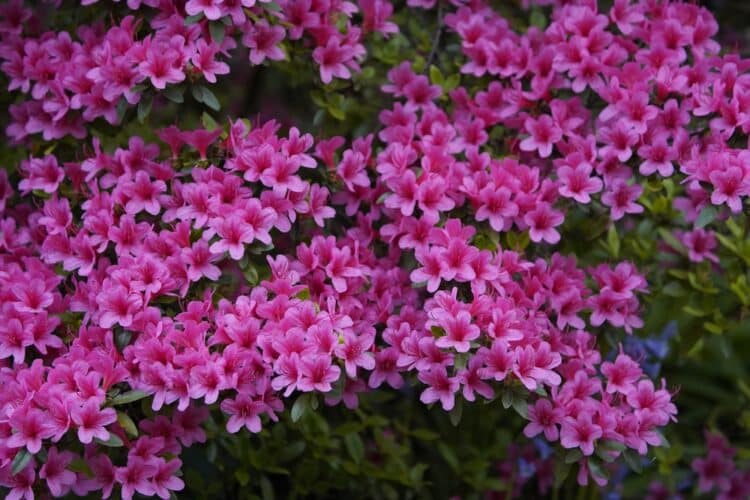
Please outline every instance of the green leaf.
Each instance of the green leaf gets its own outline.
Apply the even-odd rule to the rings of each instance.
[[[687,255],[687,250],[683,244],[675,237],[673,233],[668,230],[663,228],[659,228],[658,232],[662,239],[671,247],[675,250],[684,255]]]
[[[240,485],[244,487],[248,485],[250,480],[250,475],[248,471],[243,468],[235,470],[234,475]]]
[[[592,474],[592,475],[605,479],[609,479],[609,474],[606,469],[603,468],[601,463],[597,459],[596,461],[593,457],[589,457],[588,462],[588,466]]]
[[[610,255],[615,258],[618,258],[619,256],[621,246],[619,236],[616,227],[613,223],[608,230],[607,238],[607,242]]]
[[[111,432],[109,437],[106,441],[95,438],[95,441],[99,444],[103,446],[116,448],[117,447],[122,447],[124,444],[122,440],[116,435]]]
[[[153,100],[150,94],[144,94],[141,98],[137,110],[137,118],[140,123],[144,123],[150,112]]]
[[[435,65],[431,65],[429,69],[429,73],[431,82],[442,87],[443,83],[444,83],[445,79],[439,68]]]
[[[12,474],[15,475],[19,473],[25,469],[30,462],[33,456],[26,448],[22,448],[21,450],[17,452],[12,462]]]
[[[137,428],[131,417],[122,411],[117,411],[117,421],[119,424],[128,435],[134,438],[138,437],[139,433]]]
[[[705,206],[701,211],[695,223],[695,228],[702,228],[714,221],[719,211],[713,206]]]
[[[203,112],[201,116],[201,122],[207,131],[211,132],[219,128],[218,124],[212,116],[206,112]]]
[[[308,394],[301,394],[296,400],[292,407],[290,415],[293,422],[298,422],[303,415],[307,413],[310,408],[310,399]]]
[[[459,461],[453,449],[448,445],[442,441],[437,444],[438,450],[443,458],[450,466],[454,470],[459,470]]]
[[[86,461],[80,457],[76,457],[68,464],[67,469],[71,471],[84,474],[89,477],[93,477],[94,476],[93,472]]]
[[[217,44],[221,44],[224,39],[226,26],[222,22],[212,21],[209,24],[209,30],[212,40]]]
[[[184,23],[187,26],[189,26],[197,23],[203,18],[203,14],[204,13],[200,12],[199,13],[185,18]]]
[[[547,20],[545,15],[543,11],[538,8],[534,8],[531,12],[529,23],[531,27],[532,26],[539,28],[540,30],[544,30],[547,25]]]
[[[571,465],[562,461],[556,460],[554,464],[554,487],[558,488],[564,483],[568,476],[571,470]]]
[[[130,403],[144,398],[148,396],[148,394],[142,391],[138,390],[133,390],[120,394],[112,399],[112,405],[121,405]]]
[[[526,400],[519,398],[514,398],[512,405],[513,409],[524,419],[528,419],[528,404]]]
[[[623,457],[626,463],[630,468],[630,469],[639,474],[642,472],[642,468],[640,456],[630,449],[626,449],[623,453]]]
[[[463,399],[459,396],[456,401],[454,406],[449,413],[449,418],[451,423],[454,427],[458,426],[461,420],[463,411]]]
[[[205,87],[201,86],[202,90],[202,95],[203,101],[201,101],[215,111],[220,111],[221,107],[220,103],[217,98],[212,91]]]
[[[505,409],[509,409],[513,404],[514,398],[514,394],[513,392],[509,390],[505,390],[502,395],[501,399],[502,405]]]
[[[124,329],[120,329],[115,335],[115,342],[116,346],[119,350],[121,352],[129,345],[132,338],[132,332],[128,330]]]
[[[274,500],[275,497],[273,485],[266,475],[262,475],[260,479],[261,493],[263,500]]]
[[[344,436],[344,440],[348,453],[357,464],[361,463],[364,457],[364,445],[358,433],[354,432],[348,434]]]
[[[580,461],[583,456],[581,450],[576,448],[568,451],[563,461],[567,464],[571,464],[576,463]]]
[[[168,86],[160,92],[169,100],[175,103],[184,103],[184,88],[180,86]]]

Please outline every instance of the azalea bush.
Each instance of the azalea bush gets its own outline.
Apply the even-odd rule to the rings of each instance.
[[[55,0],[40,3],[11,0],[0,7],[0,66],[5,129],[0,155],[0,484],[8,498],[60,497],[261,498],[313,496],[464,498],[747,498],[750,494],[750,325],[750,239],[746,200],[750,192],[750,62],[717,41],[720,26],[711,12],[695,3],[644,1],[284,0]]]

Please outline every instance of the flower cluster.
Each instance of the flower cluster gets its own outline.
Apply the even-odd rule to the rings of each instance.
[[[706,432],[705,436],[707,451],[706,456],[694,459],[692,463],[692,469],[698,476],[698,489],[700,493],[715,493],[717,499],[724,500],[747,498],[750,494],[750,469],[741,469],[735,459],[736,449],[730,446],[726,439],[719,434]]]
[[[733,56],[718,56],[715,20],[696,4],[617,1],[606,14],[586,0],[554,6],[551,25],[520,34],[483,2],[453,2],[443,21],[460,46],[462,81],[450,89],[409,61],[391,68],[381,90],[395,102],[380,112],[377,132],[351,140],[336,136],[317,140],[293,126],[282,133],[278,122],[230,121],[227,126],[184,130],[174,125],[157,131],[161,146],[136,137],[110,152],[96,139],[72,156],[38,148],[10,175],[0,172],[0,481],[15,498],[30,497],[44,486],[51,494],[156,495],[164,499],[185,486],[179,476],[181,448],[207,440],[202,425],[213,409],[229,433],[259,432],[287,408],[301,403],[358,406],[360,393],[387,387],[417,386],[421,402],[456,414],[464,403],[498,399],[525,418],[524,434],[578,464],[578,483],[606,483],[601,464],[662,445],[661,429],[677,417],[672,395],[640,356],[627,354],[630,340],[607,360],[597,333],[630,333],[644,326],[642,296],[650,291],[645,275],[629,260],[580,264],[576,257],[553,251],[569,239],[565,226],[578,214],[602,216],[613,233],[649,208],[644,186],[657,179],[680,191],[673,204],[691,225],[711,203],[727,214],[739,212],[750,189],[750,157],[737,141],[750,131],[748,64]],[[322,82],[351,77],[365,55],[362,38],[367,32],[395,33],[388,0],[324,1],[191,0],[183,2],[127,0],[131,14],[111,26],[81,26],[77,33],[25,31],[33,12],[14,0],[0,29],[0,56],[11,87],[31,97],[12,106],[8,136],[21,143],[40,131],[45,140],[87,136],[86,123],[100,118],[118,124],[122,108],[189,83],[210,82],[231,70],[225,61],[241,39],[253,65],[284,59],[288,40],[309,45]],[[669,232],[691,262],[717,262],[717,236],[707,228]],[[704,490],[736,488],[711,472],[729,453],[695,462]],[[436,1],[409,0],[408,7],[433,8]],[[544,458],[533,465],[544,470],[551,462]],[[205,101],[211,91],[194,85]]]
[[[249,49],[249,62],[253,65],[288,58],[281,44],[285,40],[292,42],[304,39],[305,44],[313,46],[312,57],[325,84],[335,78],[350,78],[352,73],[360,70],[359,63],[366,53],[361,39],[369,32],[379,32],[385,35],[398,31],[396,25],[387,20],[394,9],[388,0],[361,0],[359,7],[348,1],[321,2],[286,0],[275,8],[268,7],[268,0],[217,1],[191,0],[187,2],[128,1],[126,6],[135,12],[103,32],[98,25],[79,26],[75,33],[66,31],[34,33],[26,26],[38,15],[19,0],[11,0],[2,6],[7,21],[0,26],[0,68],[9,80],[8,90],[28,94],[28,99],[9,108],[13,119],[7,130],[9,136],[18,142],[28,135],[41,133],[46,141],[69,135],[80,138],[87,136],[86,123],[101,118],[113,125],[119,124],[126,107],[150,102],[149,88],[159,92],[171,87],[170,100],[183,101],[181,83],[189,82],[200,100],[208,102],[216,97],[207,88],[197,84],[202,80],[212,83],[231,69],[224,59],[232,55],[239,43]],[[361,25],[353,25],[350,17],[361,12]],[[346,20],[347,27],[343,32],[337,27],[341,19]],[[147,34],[140,27],[148,22]]]

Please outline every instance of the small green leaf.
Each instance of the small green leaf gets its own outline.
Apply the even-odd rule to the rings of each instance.
[[[184,103],[184,88],[180,86],[168,86],[160,92],[169,100],[175,103]]]
[[[215,43],[220,45],[223,41],[225,36],[225,32],[226,26],[222,22],[211,21],[209,24],[209,31],[212,39]]]
[[[608,230],[607,239],[608,248],[610,253],[612,257],[617,258],[619,257],[620,250],[621,246],[619,236],[616,227],[613,223]]]
[[[94,476],[93,472],[86,461],[80,457],[76,457],[68,464],[67,469],[71,471],[84,474],[88,477],[92,477]]]
[[[134,438],[138,437],[139,433],[137,428],[130,416],[125,413],[121,411],[117,411],[117,420],[119,424],[128,435]]]
[[[203,18],[203,14],[204,13],[200,12],[199,13],[185,18],[184,23],[187,26],[189,26],[197,23]]]
[[[115,406],[126,404],[142,399],[148,396],[148,394],[142,391],[138,390],[133,390],[120,394],[113,399],[111,404]]]
[[[290,415],[293,422],[298,422],[303,415],[309,410],[310,406],[310,399],[307,394],[301,394],[296,400],[292,407]]]
[[[519,398],[514,398],[512,405],[513,409],[524,419],[528,419],[528,404],[526,400]]]
[[[215,111],[218,111],[222,108],[217,98],[212,91],[205,87],[201,86],[202,90],[202,98],[204,99],[201,101]]]
[[[713,206],[705,206],[701,211],[695,223],[695,228],[702,228],[714,221],[719,211]]]
[[[659,228],[658,232],[662,239],[671,247],[675,250],[684,255],[687,255],[687,250],[683,244],[675,237],[673,233],[668,230],[663,228]]]
[[[626,449],[623,453],[623,457],[630,469],[639,474],[642,472],[642,468],[640,456],[630,449]]]
[[[507,390],[503,392],[501,399],[502,405],[505,409],[509,409],[513,404],[514,398],[514,394],[511,390]]]
[[[453,449],[444,442],[441,441],[437,444],[438,450],[445,461],[450,465],[452,469],[457,470],[459,469],[459,461]]]
[[[115,342],[116,346],[119,350],[121,352],[129,345],[132,338],[132,332],[128,330],[124,329],[120,329],[115,335]]]
[[[364,445],[358,433],[354,432],[348,434],[344,436],[344,440],[348,453],[357,464],[361,463],[361,462],[364,457]]]
[[[456,401],[454,406],[449,413],[449,418],[451,423],[454,427],[458,426],[461,420],[463,411],[463,399],[459,397],[455,399]]]
[[[260,479],[261,493],[262,500],[274,500],[275,497],[273,485],[266,475],[262,475]]]
[[[439,68],[435,65],[431,65],[429,69],[430,81],[434,84],[442,86],[445,80],[443,75]]]
[[[30,462],[33,456],[26,448],[22,448],[21,450],[17,452],[12,462],[12,474],[15,475],[19,473],[25,469]]]
[[[567,464],[571,464],[576,463],[580,461],[583,456],[581,450],[576,448],[568,451],[563,461]]]
[[[536,27],[541,30],[545,29],[547,25],[547,19],[543,11],[538,8],[534,8],[531,12],[529,21],[530,25]]]
[[[103,446],[116,448],[117,447],[122,447],[124,444],[121,438],[111,432],[109,437],[106,441],[95,438],[95,441],[99,444]]]
[[[201,116],[201,122],[206,130],[211,132],[219,128],[218,124],[211,115],[204,111]]]
[[[144,123],[149,114],[151,110],[152,102],[152,97],[148,94],[144,94],[141,98],[137,110],[137,118],[140,123]]]

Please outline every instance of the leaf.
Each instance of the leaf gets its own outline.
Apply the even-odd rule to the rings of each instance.
[[[683,244],[675,237],[673,233],[663,228],[659,228],[658,232],[662,239],[671,247],[675,250],[684,255],[687,255],[687,250]]]
[[[564,483],[569,474],[571,470],[571,465],[562,461],[557,460],[559,461],[555,461],[554,468],[554,485],[557,489]]]
[[[15,475],[19,473],[25,469],[30,462],[33,456],[26,448],[22,448],[21,450],[17,452],[12,462],[12,474]]]
[[[349,454],[352,458],[357,464],[361,463],[361,462],[364,457],[364,445],[358,433],[354,432],[355,433],[350,433],[344,436],[345,445]]]
[[[139,433],[135,424],[129,415],[121,411],[117,411],[117,420],[119,424],[128,435],[134,438],[138,437]]]
[[[275,496],[273,486],[272,484],[266,475],[262,475],[260,479],[261,495],[263,500],[274,500]]]
[[[451,466],[452,469],[457,470],[459,469],[459,461],[452,448],[442,441],[438,443],[438,450],[447,463]]]
[[[435,65],[431,65],[429,69],[430,81],[434,84],[438,85],[442,87],[443,83],[444,83],[445,79],[439,68]]]
[[[532,26],[539,28],[540,30],[544,30],[547,25],[547,20],[545,15],[543,11],[538,8],[534,8],[531,12],[529,23],[531,27]]]
[[[567,452],[564,459],[564,463],[569,464],[576,463],[580,461],[583,456],[581,450],[576,448]]]
[[[606,469],[603,468],[601,463],[589,456],[588,462],[588,466],[591,473],[594,476],[605,479],[609,479],[609,474]]]
[[[209,31],[212,39],[216,44],[220,45],[223,41],[225,36],[225,32],[226,26],[221,22],[210,21],[209,24]]]
[[[206,130],[211,132],[219,128],[218,124],[211,115],[204,111],[201,116],[201,122]]]
[[[463,398],[458,397],[454,406],[449,413],[449,418],[451,423],[454,427],[458,426],[461,420],[463,411]]]
[[[96,438],[95,441],[99,444],[103,446],[116,448],[117,447],[122,447],[124,444],[121,438],[111,432],[109,437],[106,441]]]
[[[502,405],[505,409],[509,409],[512,406],[514,398],[514,394],[511,390],[507,390],[503,392],[501,399]]]
[[[608,248],[610,253],[612,257],[617,258],[619,257],[620,248],[621,246],[619,236],[616,228],[613,223],[608,230],[607,239]]]
[[[244,487],[248,485],[250,480],[250,475],[248,471],[243,468],[235,470],[234,475],[240,485]]]
[[[160,92],[162,93],[167,99],[175,103],[184,103],[184,88],[180,86],[169,86]]]
[[[116,346],[121,353],[125,347],[129,345],[132,338],[132,332],[125,329],[120,329],[115,335],[115,342]]]
[[[130,403],[144,398],[148,396],[148,394],[142,391],[138,390],[133,390],[120,394],[112,399],[112,405],[116,406]]]
[[[297,399],[293,405],[290,414],[291,418],[293,422],[298,422],[303,415],[308,411],[310,406],[308,394],[301,394]]]
[[[150,113],[153,100],[151,96],[147,94],[142,96],[137,109],[137,118],[140,123],[144,123],[146,119]]]
[[[203,18],[203,14],[204,13],[200,12],[196,14],[185,18],[184,23],[187,26],[189,26],[197,23]]]
[[[719,211],[713,206],[705,206],[701,211],[695,223],[695,228],[703,228],[709,224],[714,221]]]
[[[636,454],[633,450],[627,449],[623,453],[623,457],[626,463],[630,468],[630,469],[639,474],[642,472],[642,468],[640,456]]]
[[[80,457],[76,457],[68,464],[67,469],[71,471],[84,474],[89,477],[93,477],[94,476],[93,472],[88,464],[84,459]]]
[[[215,111],[220,111],[221,107],[220,103],[215,95],[212,91],[205,87],[201,86],[202,90],[203,103],[205,104]]]
[[[519,398],[514,398],[512,405],[513,409],[524,419],[528,419],[528,404],[526,400]]]

